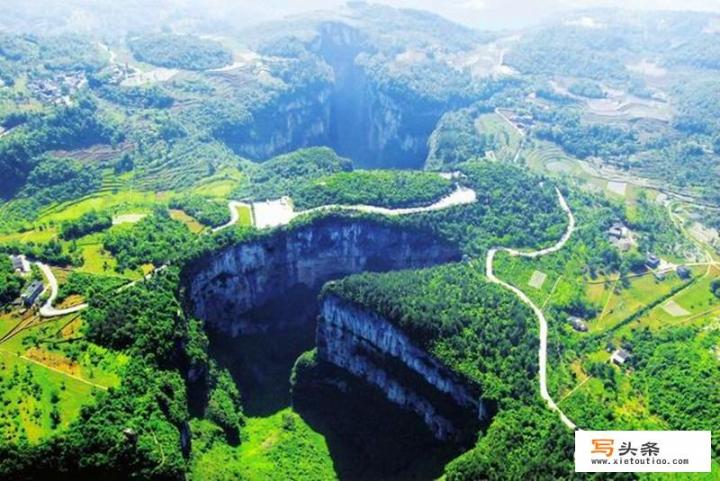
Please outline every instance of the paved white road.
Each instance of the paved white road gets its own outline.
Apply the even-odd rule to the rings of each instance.
[[[273,223],[264,222],[257,228],[271,227],[288,223],[294,218],[300,215],[316,211],[335,209],[351,210],[378,213],[391,216],[398,215],[403,215],[443,209],[456,205],[471,203],[476,201],[476,194],[474,190],[459,185],[454,192],[435,203],[424,207],[392,209],[361,205],[352,205],[348,206],[338,205],[328,205],[305,211],[285,213],[277,219],[270,219]],[[57,281],[49,266],[40,262],[36,263],[43,273],[49,285],[51,294],[39,311],[40,317],[57,317],[77,312],[88,307],[87,303],[80,304],[64,309],[57,309],[52,306],[58,294],[58,286]],[[246,203],[231,200],[228,205],[231,217],[228,223],[213,229],[213,233],[236,224],[239,219],[238,207],[251,207]],[[145,279],[166,268],[165,264],[146,275]],[[138,281],[133,281],[119,288],[119,292],[135,284]],[[291,203],[288,208],[292,209]]]
[[[536,251],[528,252],[520,251],[515,249],[498,247],[490,249],[486,258],[486,275],[489,281],[500,285],[516,294],[520,299],[532,309],[539,322],[540,332],[540,345],[538,354],[539,364],[539,377],[540,393],[550,409],[558,413],[563,423],[569,428],[575,430],[576,426],[563,412],[551,397],[547,389],[547,321],[541,309],[522,291],[518,288],[497,278],[493,271],[493,262],[496,253],[500,251],[506,252],[513,256],[519,256],[531,258],[537,258],[558,251],[563,248],[574,232],[576,224],[574,216],[560,191],[556,188],[560,205],[568,217],[568,226],[565,233],[557,243],[550,247]]]
[[[227,223],[212,229],[213,233],[231,226],[235,224],[239,221],[239,216],[238,207],[244,207],[251,208],[251,205],[247,203],[236,201],[231,201],[228,203],[228,207],[230,214],[230,219]]]
[[[374,213],[390,216],[406,215],[445,209],[453,206],[474,203],[477,199],[476,192],[472,189],[458,185],[454,191],[431,205],[421,207],[403,208],[389,208],[367,205],[350,205],[330,204],[302,211],[295,212],[290,201],[286,198],[270,201],[253,203],[254,219],[255,227],[260,229],[285,225],[298,216],[315,212],[331,210],[341,210]],[[250,204],[235,201],[231,201],[228,205],[231,214],[231,218],[229,222],[212,230],[216,232],[238,223],[239,217],[236,207],[241,206],[250,207]]]
[[[38,314],[42,317],[57,317],[77,312],[84,309],[89,305],[85,303],[80,304],[64,309],[57,309],[52,306],[58,294],[58,286],[57,281],[52,271],[48,265],[40,262],[35,262],[40,269],[48,282],[51,294],[46,301],[41,307]]]

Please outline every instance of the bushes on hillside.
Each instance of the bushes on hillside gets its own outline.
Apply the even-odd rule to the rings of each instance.
[[[409,207],[428,205],[449,194],[453,189],[452,182],[434,173],[409,171],[362,171],[344,172],[322,177],[299,185],[290,193],[296,207],[303,209],[332,204],[342,204],[346,205],[361,204],[392,208]]]
[[[135,58],[141,61],[164,67],[191,70],[204,70],[222,67],[232,62],[232,53],[217,42],[190,35],[158,34],[131,39],[128,44]]]
[[[64,240],[76,239],[95,232],[99,232],[112,226],[112,217],[108,214],[95,211],[91,211],[84,214],[78,219],[63,222],[60,227],[60,235]]]
[[[196,195],[186,195],[172,199],[169,204],[171,208],[182,210],[206,226],[215,227],[225,224],[231,219],[227,205]]]
[[[9,257],[4,254],[0,254],[0,306],[7,304],[18,297],[23,284],[22,279],[14,273]]]
[[[170,218],[166,209],[158,208],[153,214],[144,218],[130,228],[112,229],[107,232],[103,239],[103,245],[105,249],[113,254],[117,261],[117,269],[120,273],[126,269],[133,269],[148,263],[158,266],[165,264],[181,256],[184,248],[192,239],[192,235],[184,224]]]

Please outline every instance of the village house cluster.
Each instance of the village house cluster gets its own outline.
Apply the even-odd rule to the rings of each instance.
[[[56,75],[49,78],[33,79],[28,84],[28,88],[34,96],[46,103],[60,105],[71,105],[71,96],[84,87],[87,83],[87,78],[83,72],[70,72]]]
[[[631,230],[621,221],[615,221],[607,231],[608,239],[609,242],[618,249],[623,252],[628,251],[635,243]]]
[[[36,304],[45,289],[43,282],[39,280],[32,280],[23,290],[19,298],[13,303],[16,305],[22,306],[26,308],[30,308]],[[28,277],[32,272],[29,261],[27,259],[24,255],[10,255],[10,260],[14,271],[18,274],[24,277]]]

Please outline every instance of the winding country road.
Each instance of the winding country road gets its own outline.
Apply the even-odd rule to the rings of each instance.
[[[57,309],[52,306],[58,294],[58,283],[50,267],[44,263],[36,262],[37,265],[41,270],[49,285],[50,291],[50,295],[44,304],[39,308],[39,315],[42,317],[57,317],[77,312],[84,309],[89,305],[85,303],[62,309]]]
[[[496,277],[493,271],[493,263],[498,252],[506,252],[512,256],[525,257],[533,259],[558,251],[563,248],[575,230],[575,218],[560,190],[556,188],[560,206],[568,217],[568,225],[562,237],[552,246],[535,251],[526,252],[506,247],[495,247],[489,250],[485,262],[485,270],[488,280],[511,291],[530,307],[540,323],[540,346],[538,353],[540,395],[551,410],[556,411],[564,424],[571,429],[577,429],[576,425],[562,411],[548,393],[547,384],[547,320],[542,310],[520,289]],[[288,222],[297,216],[313,212],[334,209],[350,210],[375,213],[392,216],[405,215],[444,209],[457,205],[468,204],[478,200],[475,191],[466,187],[459,186],[454,192],[435,203],[428,206],[398,209],[392,209],[363,205],[329,205],[294,213],[285,221]],[[40,317],[53,317],[62,316],[83,310],[89,305],[81,304],[64,309],[57,309],[53,307],[58,291],[57,280],[50,267],[38,261],[38,266],[47,280],[50,287],[50,296],[40,309]],[[236,224],[240,217],[236,207],[249,206],[245,203],[232,201],[228,205],[230,212],[230,222],[215,228],[213,233]],[[133,282],[120,288],[120,291],[134,284]],[[164,266],[156,270],[163,270]]]
[[[490,249],[486,258],[486,275],[489,281],[499,285],[513,292],[526,304],[532,309],[539,322],[540,332],[540,345],[538,353],[539,365],[539,377],[540,393],[550,409],[558,413],[563,423],[569,428],[573,430],[577,429],[576,425],[568,418],[551,397],[547,389],[547,321],[542,310],[520,289],[496,277],[493,271],[493,265],[495,254],[502,251],[514,256],[519,256],[531,258],[537,258],[558,251],[563,248],[574,232],[576,225],[575,219],[573,214],[560,190],[556,188],[559,202],[561,207],[568,216],[568,226],[565,233],[557,243],[550,247],[537,251],[525,252],[510,248],[498,247]]]
[[[576,222],[573,214],[560,190],[556,188],[559,204],[568,217],[568,226],[562,237],[553,245],[544,249],[527,252],[505,247],[496,247],[489,250],[486,259],[486,275],[489,281],[510,290],[532,309],[539,322],[540,347],[538,352],[540,393],[550,409],[558,413],[563,423],[572,430],[576,429],[576,425],[565,415],[552,398],[547,389],[547,321],[542,310],[520,289],[496,277],[493,271],[493,264],[496,253],[505,252],[512,256],[536,258],[558,251],[563,248],[572,235],[576,227]],[[453,206],[472,203],[478,199],[474,190],[458,185],[454,192],[435,203],[424,207],[392,209],[365,205],[328,205],[291,214],[284,222],[288,222],[297,216],[313,212],[334,209],[350,210],[382,214],[392,216],[418,213],[444,209]],[[57,281],[49,266],[40,262],[36,262],[49,283],[51,294],[39,311],[40,317],[54,317],[70,314],[84,309],[89,305],[85,303],[63,309],[57,309],[52,306],[58,294]],[[249,206],[246,202],[231,201],[228,205],[231,217],[227,223],[212,230],[216,232],[236,224],[240,218],[236,207]],[[118,290],[125,289],[136,282],[132,282]],[[162,270],[166,265],[157,269]]]
[[[390,216],[406,215],[445,209],[453,206],[467,204],[475,202],[477,198],[476,192],[472,189],[458,185],[452,193],[429,205],[421,207],[399,208],[390,208],[367,205],[349,205],[331,204],[297,212],[295,216],[321,211],[337,209],[380,214]]]
[[[510,290],[532,309],[539,322],[540,347],[538,352],[540,393],[550,409],[558,413],[563,423],[572,430],[576,429],[576,425],[565,415],[552,398],[547,389],[547,321],[542,310],[520,289],[496,277],[493,270],[494,256],[499,252],[505,252],[512,256],[536,258],[558,251],[563,248],[572,235],[576,227],[576,222],[573,214],[560,190],[556,188],[559,204],[568,217],[568,225],[564,234],[554,245],[540,250],[527,252],[505,247],[496,247],[489,250],[486,259],[486,275],[489,281]],[[295,213],[290,218],[316,211],[337,209],[376,213],[392,216],[439,210],[453,206],[476,202],[476,191],[459,185],[453,193],[433,204],[425,207],[393,209],[363,205],[329,205]],[[48,281],[51,293],[49,297],[40,309],[39,313],[41,317],[53,317],[65,315],[80,311],[87,307],[86,303],[63,309],[57,309],[52,306],[58,294],[57,280],[48,265],[36,262]],[[239,221],[238,206],[249,206],[245,203],[232,201],[228,205],[231,215],[231,221],[212,230],[215,232],[231,226]],[[122,290],[135,283],[135,281],[119,289]],[[163,270],[164,265],[157,270]]]
[[[213,228],[211,232],[216,232],[222,230],[235,224],[239,221],[240,215],[239,217],[238,207],[243,207],[252,208],[251,204],[243,202],[235,201],[231,201],[228,203],[228,207],[230,214],[230,220],[226,223],[220,226]]]
[[[365,205],[327,205],[304,211],[291,212],[289,216],[283,217],[282,222],[273,225],[279,225],[287,223],[295,217],[313,212],[333,209],[350,210],[375,213],[391,216],[402,215],[445,209],[454,206],[476,202],[477,196],[474,190],[458,185],[454,192],[432,204],[424,207],[392,209]],[[53,304],[58,294],[58,286],[57,281],[50,267],[40,262],[36,262],[47,280],[51,293],[46,301],[39,310],[39,315],[46,318],[62,316],[80,311],[88,307],[87,303],[80,304],[64,309],[55,309]],[[236,201],[229,201],[228,206],[230,213],[230,222],[211,230],[216,232],[236,224],[240,217],[237,207],[251,207],[247,203]],[[162,265],[144,277],[146,279],[168,266]],[[119,292],[135,284],[138,281],[133,281],[119,288]],[[264,225],[259,227],[268,227]]]
[[[453,192],[434,203],[423,207],[397,208],[390,208],[359,204],[355,205],[329,204],[302,211],[293,212],[291,203],[278,201],[263,202],[255,203],[265,205],[276,203],[279,207],[276,219],[255,219],[255,225],[259,228],[274,227],[287,224],[295,218],[302,215],[329,210],[340,210],[372,213],[390,216],[406,215],[445,209],[454,206],[473,203],[477,200],[476,191],[458,184]],[[236,201],[229,201],[228,206],[231,217],[228,223],[212,229],[213,233],[232,226],[238,222],[239,218],[237,207],[247,207],[252,208],[252,204]]]

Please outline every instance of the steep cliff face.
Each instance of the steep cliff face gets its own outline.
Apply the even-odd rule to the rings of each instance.
[[[361,31],[341,22],[325,22],[318,26],[317,35],[306,46],[315,58],[316,71],[329,71],[328,78],[321,81],[314,77],[305,84],[302,74],[293,85],[293,89],[262,105],[252,112],[252,122],[228,140],[239,154],[255,160],[264,160],[279,154],[306,147],[320,145],[330,146],[341,155],[353,159],[357,166],[369,168],[422,168],[428,151],[427,140],[441,116],[449,107],[443,103],[430,102],[423,98],[413,99],[409,89],[401,95],[388,87],[389,80],[381,74],[372,75],[363,61],[376,54],[376,50]]]
[[[365,220],[345,220],[341,218],[319,219],[311,224],[289,230],[283,230],[261,240],[240,244],[221,251],[191,266],[187,272],[189,301],[195,316],[205,320],[212,329],[234,334],[263,332],[278,326],[274,322],[277,316],[269,315],[270,311],[287,308],[289,312],[282,319],[307,318],[317,312],[316,296],[321,285],[329,280],[364,271],[381,271],[424,267],[457,260],[460,255],[456,248],[425,233],[405,231],[393,226]],[[303,316],[298,316],[299,305],[309,310]]]
[[[242,156],[256,160],[264,160],[279,154],[305,147],[329,144],[331,86],[327,84],[308,85],[303,92],[291,92],[281,96],[279,100],[263,109],[254,113],[252,122],[238,138],[233,139],[233,147]]]
[[[317,333],[318,353],[319,360],[331,363],[349,372],[380,389],[387,399],[417,413],[439,440],[457,440],[461,435],[474,434],[477,424],[488,417],[488,409],[480,398],[476,388],[460,378],[411,341],[407,335],[387,320],[378,315],[332,295],[328,295],[322,301]]]
[[[416,101],[397,98],[370,76],[359,58],[363,55],[374,55],[376,51],[366,37],[357,29],[339,22],[326,22],[319,27],[318,34],[310,48],[332,68],[335,80],[330,98],[330,121],[329,144],[341,155],[349,157],[364,167],[404,167],[421,168],[427,153],[427,139],[446,107],[442,105],[427,105],[420,99]]]

